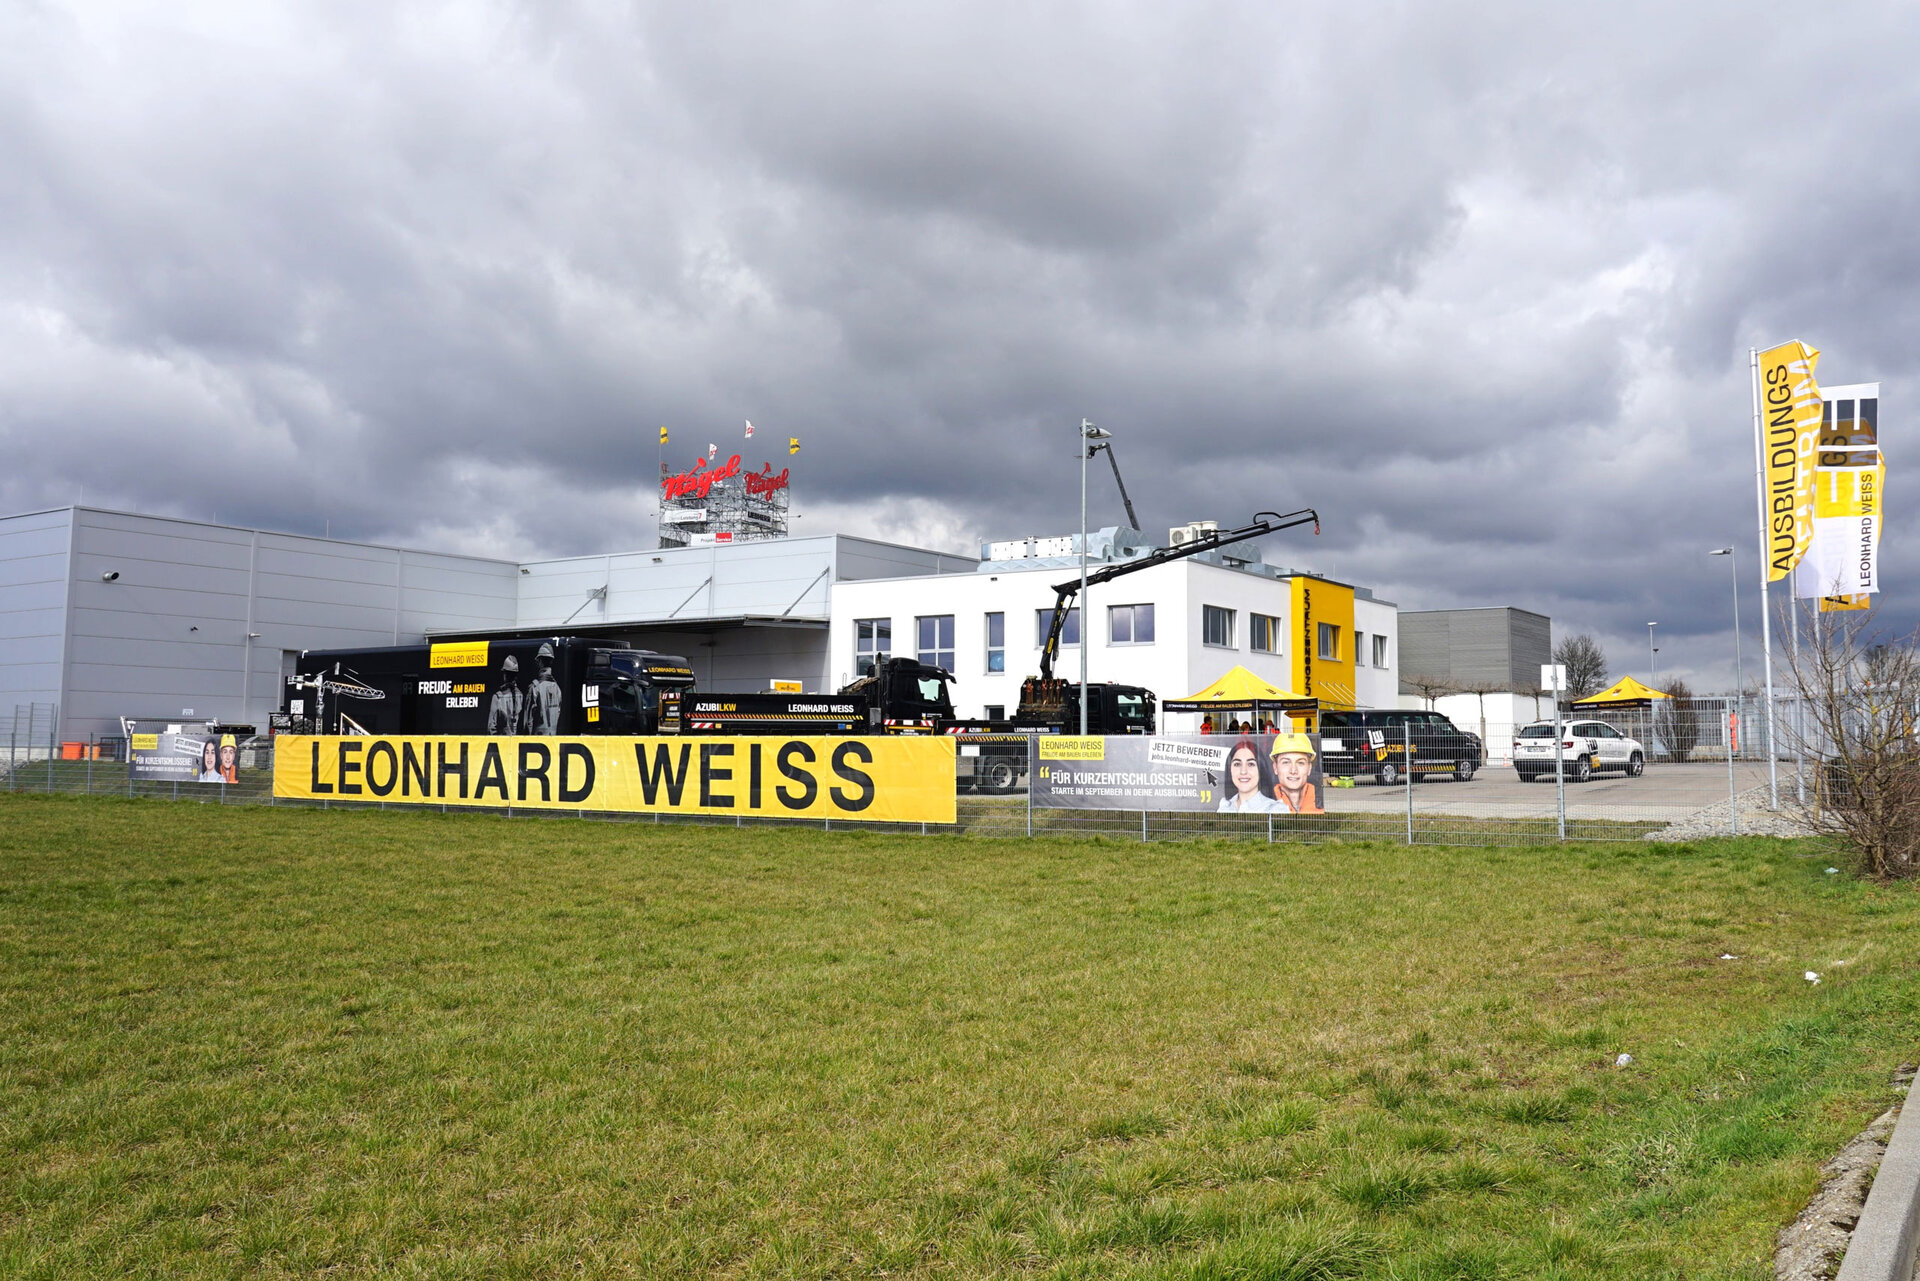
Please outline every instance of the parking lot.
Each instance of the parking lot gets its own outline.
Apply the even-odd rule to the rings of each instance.
[[[1678,820],[1707,807],[1727,801],[1730,789],[1726,762],[1697,762],[1681,764],[1651,764],[1638,779],[1612,774],[1596,775],[1586,783],[1566,785],[1568,818]],[[1551,779],[1529,783],[1520,781],[1511,766],[1490,765],[1465,784],[1445,776],[1413,785],[1415,810],[1424,815],[1454,815],[1466,817],[1550,818],[1556,815],[1556,789]],[[1328,788],[1325,805],[1329,812],[1387,813],[1404,811],[1407,801],[1405,784],[1385,787],[1363,777],[1351,788]],[[1767,786],[1767,767],[1764,761],[1735,761],[1732,786],[1739,791]],[[1779,763],[1780,797],[1784,805],[1795,799],[1793,763]]]

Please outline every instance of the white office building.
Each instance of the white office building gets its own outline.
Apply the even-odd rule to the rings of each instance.
[[[1398,692],[1397,606],[1366,591],[1310,573],[1263,564],[1258,550],[1244,543],[1149,567],[1090,590],[1084,615],[1094,621],[1085,648],[1089,679],[1148,687],[1162,700],[1193,694],[1239,664],[1281,688],[1318,697],[1326,707],[1395,706]],[[1078,536],[986,544],[981,563],[971,574],[925,574],[838,583],[831,607],[832,680],[836,687],[851,679],[880,652],[915,657],[954,672],[952,695],[960,716],[997,718],[1018,706],[1022,679],[1036,674],[1058,584],[1078,580]],[[1110,528],[1089,537],[1089,559],[1094,571],[1138,558],[1152,549],[1136,531]],[[1054,676],[1078,679],[1082,647],[1081,606],[1069,616]],[[1167,728],[1197,727],[1198,716],[1168,718]]]

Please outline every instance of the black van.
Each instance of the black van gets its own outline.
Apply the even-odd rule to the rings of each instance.
[[[1352,777],[1369,774],[1386,786],[1402,782],[1409,764],[1415,778],[1449,773],[1456,781],[1469,782],[1485,760],[1484,746],[1479,736],[1457,728],[1443,713],[1422,710],[1366,709],[1321,713],[1322,767],[1329,777]]]

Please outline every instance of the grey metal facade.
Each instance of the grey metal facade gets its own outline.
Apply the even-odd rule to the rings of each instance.
[[[280,704],[283,667],[298,650],[417,643],[431,636],[565,630],[623,636],[647,647],[687,655],[707,689],[764,689],[770,677],[801,679],[814,691],[827,680],[829,600],[835,580],[973,570],[974,559],[858,538],[831,536],[525,562],[439,553],[80,507],[0,517],[0,716],[17,704],[58,703],[63,739],[117,734],[121,717],[207,719],[264,726]]]
[[[1398,618],[1402,691],[1414,692],[1418,682],[1427,681],[1463,690],[1526,691],[1538,687],[1541,666],[1551,661],[1551,621],[1549,617],[1511,607],[1402,612]]]

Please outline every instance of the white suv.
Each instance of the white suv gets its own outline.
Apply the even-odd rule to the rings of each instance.
[[[1563,722],[1561,743],[1564,777],[1571,782],[1585,782],[1595,771],[1617,770],[1632,778],[1644,773],[1646,755],[1643,745],[1605,722],[1578,720]],[[1554,725],[1549,720],[1524,726],[1515,737],[1513,763],[1520,780],[1551,779],[1555,776]]]

